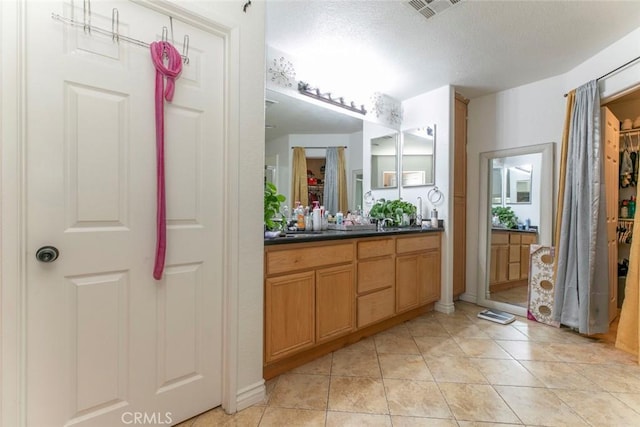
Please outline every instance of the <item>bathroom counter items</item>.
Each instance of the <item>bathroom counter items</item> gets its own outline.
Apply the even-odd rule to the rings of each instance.
[[[355,238],[398,235],[417,234],[440,232],[444,231],[443,227],[423,229],[419,227],[391,227],[382,231],[370,230],[354,230],[350,231],[330,230],[317,232],[311,231],[287,232],[287,234],[279,237],[264,239],[264,246],[273,245],[319,241],[351,239]]]
[[[263,376],[267,380],[339,348],[432,310],[441,293],[441,229],[416,231],[391,230],[362,234],[351,232],[335,233],[302,241],[297,238],[280,238],[290,244],[265,245],[264,280],[265,301],[264,358]]]

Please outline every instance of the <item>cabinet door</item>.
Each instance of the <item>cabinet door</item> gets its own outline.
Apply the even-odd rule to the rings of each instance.
[[[440,251],[433,251],[431,252],[424,253],[419,256],[419,264],[420,268],[419,273],[419,302],[421,306],[439,300],[441,292],[440,255]]]
[[[420,269],[420,258],[418,254],[412,255],[405,255],[396,257],[396,312],[402,312],[419,306],[418,284]]]
[[[509,264],[509,245],[496,245],[496,283],[504,282],[508,280]]]
[[[266,279],[265,284],[265,361],[270,362],[289,355],[303,349],[313,346],[315,341],[314,314],[315,272],[310,272],[301,273]]]
[[[520,268],[520,279],[528,279],[530,260],[530,245],[528,244],[521,245]]]
[[[316,334],[317,342],[322,342],[353,331],[355,327],[355,291],[353,266],[344,266],[317,270],[316,275]]]

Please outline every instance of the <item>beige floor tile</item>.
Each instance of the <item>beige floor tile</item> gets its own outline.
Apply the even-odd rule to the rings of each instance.
[[[420,352],[425,356],[431,356],[435,357],[440,356],[454,356],[463,357],[467,355],[464,352],[453,338],[447,337],[430,337],[425,336],[421,337],[414,337],[414,340],[417,345]]]
[[[393,427],[458,427],[458,423],[452,419],[443,419],[420,417],[398,416],[392,416]]]
[[[391,419],[389,415],[380,415],[356,413],[342,412],[328,411],[327,418],[326,427],[391,427],[392,425]]]
[[[378,356],[383,378],[398,379],[411,379],[427,381],[433,381],[433,378],[422,356],[421,355],[401,354],[381,354]]]
[[[374,340],[376,344],[376,349],[379,354],[389,353],[398,354],[420,354],[420,353],[412,336],[396,335],[377,335]]]
[[[195,418],[191,418],[173,426],[174,427],[191,427],[197,417],[193,417]]]
[[[259,425],[262,416],[266,408],[262,406],[254,406],[243,410],[232,415],[228,415],[220,408],[207,412],[197,417],[191,427],[255,427]]]
[[[374,336],[374,339],[380,337],[390,336],[407,337],[411,337],[409,330],[405,323],[402,323],[379,333]]]
[[[265,395],[264,404],[268,404],[268,402],[278,381],[279,377],[275,377],[265,382]]]
[[[389,414],[383,383],[381,379],[356,377],[340,377],[332,376],[331,381],[328,408],[330,410],[337,411],[356,412],[378,414]]]
[[[604,391],[626,393],[640,393],[640,379],[639,375],[640,370],[640,366],[633,366],[610,364],[605,365],[583,364],[572,364],[573,368],[582,375],[596,384]]]
[[[443,325],[445,329],[449,332],[451,336],[457,339],[484,339],[488,340],[492,338],[479,327],[479,326],[472,324],[457,326]]]
[[[326,411],[321,410],[294,409],[271,407],[267,407],[258,426],[263,427],[280,427],[284,426],[293,427],[301,426],[308,427],[324,427],[325,425]]]
[[[501,339],[502,340],[508,340],[527,341],[528,337],[516,328],[509,325],[499,325],[485,321],[489,325],[482,326],[478,325],[481,329],[484,332],[490,337],[495,340]]]
[[[496,340],[496,343],[508,352],[513,357],[518,360],[550,361],[557,361],[560,360],[550,352],[546,350],[546,345],[542,343],[530,341],[514,341]]]
[[[593,364],[608,363],[607,356],[600,351],[596,345],[587,343],[580,344],[570,343],[549,343],[546,347],[547,351],[551,352],[555,356],[562,361],[576,363],[595,363]]]
[[[506,351],[492,340],[476,339],[462,339],[458,337],[454,338],[460,347],[465,353],[469,357],[491,358],[498,359],[512,359],[512,356]]]
[[[406,380],[385,379],[384,383],[390,414],[394,415],[417,416],[440,418],[452,418],[452,414],[437,385],[433,382]]]
[[[425,320],[421,319],[407,322],[406,325],[411,335],[415,337],[423,336],[436,337],[449,337],[449,334],[443,326],[436,320]]]
[[[330,375],[331,371],[332,361],[333,354],[331,353],[324,356],[314,360],[306,364],[296,368],[290,371],[292,373],[306,374],[323,375]]]
[[[343,348],[343,350],[356,351],[375,351],[375,343],[373,337],[368,337],[348,346]]]
[[[640,414],[640,393],[610,393],[614,396],[620,400],[632,409]]]
[[[340,376],[363,377],[381,378],[381,373],[378,361],[378,357],[375,351],[351,351],[347,349],[343,349],[334,353],[333,356],[331,371],[332,375]]]
[[[584,419],[588,420],[591,425],[596,426],[637,426],[640,421],[640,413],[635,411],[612,395],[607,392],[593,391],[561,390],[554,390],[554,393]]]
[[[482,374],[472,363],[469,358],[463,357],[439,357],[425,356],[425,360],[430,371],[436,382],[468,383],[481,384],[488,384],[487,380]]]
[[[577,372],[570,364],[562,362],[528,361],[519,361],[523,366],[537,378],[544,383],[547,388],[558,389],[595,390],[599,390],[599,387],[594,383]]]
[[[556,342],[561,343],[566,342],[564,335],[559,329],[551,326],[539,324],[531,325],[533,324],[528,324],[524,325],[515,325],[512,327],[516,328],[525,335],[532,341],[545,342]]]
[[[500,386],[494,386],[495,390],[499,393],[509,406],[513,410],[523,423],[531,425],[558,426],[584,426],[589,425],[580,417],[567,405],[561,401],[553,391],[543,388]]]
[[[513,424],[497,423],[485,422],[465,421],[458,421],[458,423],[459,427],[522,427],[522,424]]]
[[[520,423],[519,419],[507,405],[493,387],[488,385],[474,384],[465,384],[441,383],[439,386],[456,419],[461,420],[490,422],[507,423]]]
[[[329,385],[329,376],[312,375],[302,374],[284,374],[279,377],[278,382],[269,400],[269,407],[279,407],[301,409],[311,409],[326,410]]]
[[[513,360],[487,359],[479,359],[472,359],[472,361],[481,373],[486,377],[490,384],[501,385],[539,387],[545,385],[534,376],[517,361]]]

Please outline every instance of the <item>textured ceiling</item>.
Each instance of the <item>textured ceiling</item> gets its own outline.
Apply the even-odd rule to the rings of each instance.
[[[378,91],[403,100],[447,84],[455,85],[459,92],[469,98],[510,88],[566,72],[640,26],[640,1],[499,1],[465,0],[427,20],[402,0],[375,1],[267,0],[267,44],[296,58],[301,63],[314,64],[296,76],[301,80],[320,68],[325,76],[332,75],[348,88],[359,89],[364,93]]]

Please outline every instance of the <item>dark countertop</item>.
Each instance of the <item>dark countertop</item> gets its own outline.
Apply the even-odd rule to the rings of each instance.
[[[267,239],[264,239],[264,246],[283,244],[320,241],[349,239],[365,237],[377,237],[395,235],[418,234],[440,232],[444,231],[444,228],[438,228],[422,229],[418,227],[407,227],[405,228],[391,228],[381,231],[372,230],[360,231],[345,231],[331,230],[316,232],[289,232],[286,236]]]
[[[492,227],[492,231],[514,232],[517,233],[527,233],[536,234],[539,232],[535,229],[525,230],[514,229],[510,229],[497,227]]]

